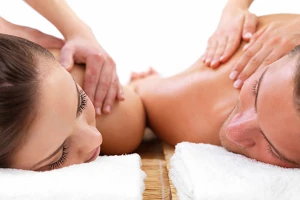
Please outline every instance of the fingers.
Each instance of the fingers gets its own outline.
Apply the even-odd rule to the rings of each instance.
[[[204,63],[208,66],[210,66],[210,64],[212,60],[215,50],[216,52],[217,45],[217,41],[213,39],[210,39],[208,43],[204,58],[203,57]]]
[[[263,47],[254,54],[247,63],[245,67],[241,70],[241,72],[237,78],[233,85],[236,88],[241,88],[241,87],[246,79],[250,77],[256,70],[264,61],[265,58],[269,56],[272,51],[272,49],[270,48],[265,48]],[[251,50],[249,51],[255,52],[255,50],[248,49]],[[256,46],[259,48],[259,45]],[[260,46],[262,46],[261,44]]]
[[[240,39],[239,34],[233,33],[235,34],[231,34],[228,36],[224,36],[220,38],[216,38],[214,37],[210,38],[207,48],[204,55],[203,54],[202,60],[206,65],[211,67],[214,68],[218,67],[221,63],[225,62],[231,57],[238,47],[240,43],[241,37]]]
[[[64,46],[61,50],[60,58],[59,61],[62,67],[66,68],[65,69],[69,71],[72,68],[74,64],[73,56],[74,54],[74,48],[73,48],[69,46]]]
[[[267,29],[265,28],[264,28],[260,30],[254,34],[253,35],[250,40],[243,48],[243,50],[244,52],[259,40],[262,41],[266,39],[264,38],[266,38],[264,34]]]
[[[240,43],[240,37],[239,39],[238,34],[233,34],[235,35],[231,35],[228,39],[228,41],[224,50],[223,54],[220,58],[221,63],[222,62],[225,62],[231,57],[238,47]]]
[[[119,80],[118,78],[118,84],[119,82],[118,87],[117,96],[117,100],[121,101],[125,100],[124,92]]]
[[[244,82],[247,78],[251,76],[251,74],[255,72],[255,71],[262,63],[267,56],[272,52],[272,48],[269,47],[263,43],[265,37],[263,33],[267,30],[264,28],[254,34],[251,38],[250,42],[244,46],[243,51],[243,53],[236,65],[233,67],[232,71],[229,76],[230,79],[236,81],[232,84],[236,88],[241,88]]]
[[[218,67],[221,61],[221,59],[220,59],[223,54],[224,51],[227,43],[227,39],[229,38],[226,37],[219,41],[218,44],[218,45],[214,54],[213,57],[212,61],[210,65],[213,69],[214,68]]]
[[[105,98],[103,105],[103,107],[102,111],[106,114],[110,113],[111,111],[111,109],[116,98],[119,88],[119,82],[117,78],[116,73],[114,73],[109,87],[106,95]],[[101,89],[100,90],[101,92]],[[96,96],[97,98],[97,95]]]
[[[275,48],[264,60],[262,63],[262,66],[265,66],[269,65],[274,62],[286,54],[284,53],[287,52],[291,49],[284,50],[277,48]]]
[[[236,88],[241,88],[241,87],[243,84],[244,78],[242,81],[240,75],[240,74],[244,69],[248,62],[252,59],[252,61],[251,65],[253,65],[259,63],[259,62],[258,58],[253,59],[254,55],[262,48],[262,44],[260,43],[256,43],[253,45],[243,53],[236,65],[234,67],[232,71],[229,76],[230,79],[235,80],[234,84],[232,85]],[[246,77],[248,72],[249,72],[249,68],[246,73],[245,71],[242,77],[242,78]]]
[[[249,41],[254,33],[255,33],[257,24],[257,19],[256,15],[255,15],[251,13],[249,13],[245,19],[243,30],[243,38],[245,41]]]
[[[102,55],[100,54],[95,54],[87,57],[86,63],[86,67],[84,81],[84,90],[88,96],[95,107],[96,113],[101,116],[102,102],[97,102],[97,106],[95,103],[95,98],[97,86],[99,81],[99,77],[105,61]]]
[[[110,57],[106,55],[107,56],[103,57],[104,61],[98,80],[97,87],[95,93],[95,100],[94,104],[96,109],[96,114],[100,115],[99,109],[100,109],[105,113],[109,113],[113,104],[116,99],[116,95],[118,94],[118,90],[120,89],[119,85],[119,79],[117,78],[116,71],[116,66],[114,62]]]

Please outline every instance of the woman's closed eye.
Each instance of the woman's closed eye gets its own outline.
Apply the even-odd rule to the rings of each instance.
[[[49,170],[57,169],[62,167],[65,163],[67,159],[68,153],[68,147],[64,142],[62,150],[62,154],[59,160],[49,165],[48,166]]]
[[[79,108],[78,106],[77,116],[79,116],[83,111],[86,107],[87,103],[87,99],[88,101],[86,93],[81,89],[79,92],[80,99]]]
[[[66,144],[66,142],[64,142],[62,146],[62,153],[59,159],[53,163],[47,165],[47,169],[50,170],[57,169],[63,167],[67,160],[68,156],[68,148],[69,148]],[[77,87],[77,83],[76,86],[78,93],[78,104],[77,113],[77,117],[81,115],[84,109],[86,108],[88,99],[86,93],[81,89],[79,89],[78,85]]]

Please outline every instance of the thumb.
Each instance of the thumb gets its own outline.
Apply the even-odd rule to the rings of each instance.
[[[59,61],[62,67],[69,71],[70,70],[71,70],[74,64],[73,56],[74,52],[73,48],[69,48],[64,46],[61,50],[60,57],[60,61]]]
[[[246,16],[243,29],[243,38],[245,41],[249,41],[252,37],[256,30],[257,22],[257,16],[251,13],[250,13]]]

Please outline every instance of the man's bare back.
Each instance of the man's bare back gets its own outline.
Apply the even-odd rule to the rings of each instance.
[[[245,44],[241,44],[239,49],[229,61],[225,63],[217,69],[213,69],[206,67],[200,59],[187,70],[177,75],[168,78],[150,77],[142,80],[133,84],[137,93],[141,97],[147,113],[148,125],[163,141],[173,145],[183,141],[198,142],[221,145],[219,134],[220,128],[238,101],[239,91],[232,86],[233,82],[228,78],[232,68],[239,58],[242,48]],[[284,20],[294,16],[292,15],[273,15],[259,18],[259,29],[270,22],[279,19]]]

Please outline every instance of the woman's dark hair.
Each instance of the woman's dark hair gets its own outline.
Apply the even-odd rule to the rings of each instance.
[[[33,120],[35,119],[37,103],[37,96],[39,93],[39,80],[41,77],[41,71],[37,66],[39,62],[39,58],[49,58],[54,59],[53,55],[45,49],[39,45],[22,38],[3,34],[0,34],[0,167],[10,167],[12,157],[21,147],[24,140],[24,136],[28,131]]]

